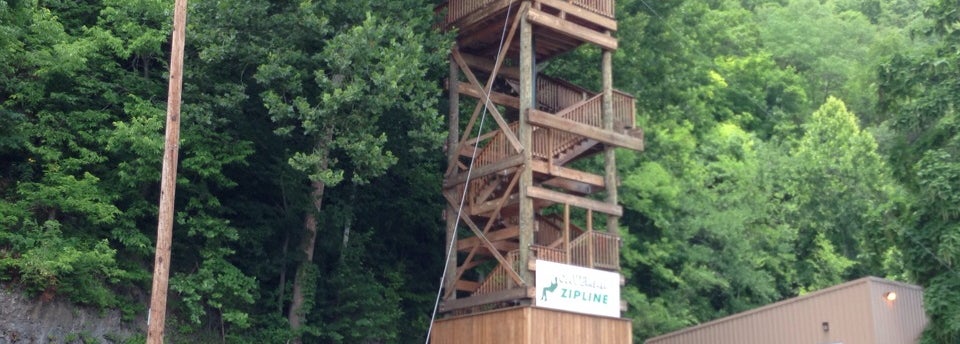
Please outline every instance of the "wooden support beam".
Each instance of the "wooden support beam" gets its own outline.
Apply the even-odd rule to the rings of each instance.
[[[597,187],[604,187],[604,180],[603,176],[577,170],[560,166],[552,165],[544,161],[534,161],[531,162],[534,172],[545,174],[578,182],[583,183]]]
[[[493,71],[495,66],[495,61],[478,56],[461,53],[461,55],[466,63],[471,67],[489,73]],[[502,66],[499,70],[499,75],[512,79],[519,79],[519,67],[514,67]]]
[[[572,260],[572,252],[570,230],[570,204],[564,204],[563,227],[563,243],[565,255],[565,260],[566,264],[571,264]]]
[[[505,255],[509,252],[518,249],[518,242],[507,241],[493,241],[491,245],[495,246],[491,248],[481,244],[474,249],[472,246],[464,250],[457,250],[461,253],[468,252],[473,252],[476,259],[487,257],[493,257],[496,255],[492,252],[497,251],[500,255]]]
[[[531,298],[535,295],[535,291],[534,287],[520,287],[470,297],[445,301],[440,304],[440,311],[445,312],[482,305],[493,303],[527,298]]]
[[[538,25],[549,28],[570,36],[609,50],[616,50],[618,47],[618,41],[613,37],[561,19],[557,17],[535,9],[530,9],[526,17],[531,22]]]
[[[449,59],[449,73],[448,80],[452,80],[454,84],[449,88],[448,95],[449,99],[448,110],[448,134],[447,141],[448,165],[444,176],[448,177],[456,173],[459,162],[459,129],[460,123],[459,119],[460,107],[459,94],[456,83],[459,77],[459,69],[452,56]],[[445,209],[445,220],[446,224],[445,239],[445,252],[447,255],[446,259],[445,274],[443,277],[444,287],[448,291],[455,288],[455,276],[458,259],[457,253],[451,247],[456,238],[456,230],[458,222],[456,213],[458,210],[451,205],[447,205]],[[448,294],[450,298],[456,299],[456,292]]]
[[[529,109],[529,120],[532,124],[540,126],[559,130],[586,137],[610,145],[641,151],[644,149],[644,145],[643,140],[635,137],[606,130],[560,117],[539,110]]]
[[[480,203],[488,201],[490,196],[496,191],[502,187],[502,181],[500,182],[490,183],[483,189],[479,190],[479,192],[472,192],[471,194],[477,196],[471,196],[470,203],[473,204],[480,202]]]
[[[507,241],[497,241],[492,243],[495,248],[500,252],[508,252],[516,250],[519,248],[519,244],[517,242]]]
[[[465,34],[458,35],[457,40],[457,44],[464,47],[473,48],[484,45],[491,45],[497,41],[495,40],[500,38],[503,27],[502,25],[484,25],[476,28]],[[511,15],[515,17],[516,11]]]
[[[538,0],[538,2],[557,9],[568,15],[572,15],[597,25],[611,31],[617,31],[617,22],[615,19],[607,17],[585,9],[579,6],[571,4],[570,2],[558,0]]]
[[[478,203],[469,209],[470,214],[474,216],[485,216],[487,214],[500,208],[498,201],[488,201],[486,202]],[[519,198],[516,193],[508,196],[508,200],[503,206],[513,205],[518,202]]]
[[[527,188],[527,193],[529,197],[541,199],[563,204],[569,204],[573,206],[612,215],[622,216],[623,212],[622,207],[595,200],[567,194],[535,186],[531,186]]]
[[[487,257],[494,257],[494,251],[498,252],[502,255],[506,254],[506,253],[517,249],[518,245],[516,242],[501,241],[497,241],[492,244],[496,247],[490,248],[482,245],[478,246],[474,249],[463,250],[459,251],[460,253],[467,252],[471,252],[474,254],[472,258],[477,259]]]
[[[593,210],[588,208],[587,213],[587,231],[588,231],[586,239],[587,243],[587,256],[588,260],[587,267],[594,268],[595,266],[594,262],[595,258],[594,247],[595,249],[594,243],[593,226]]]
[[[552,178],[541,183],[544,185],[563,189],[569,192],[584,195],[589,195],[595,193],[602,189],[592,185],[575,181],[559,178]]]
[[[510,226],[503,229],[489,232],[486,236],[489,241],[494,242],[516,238],[519,234],[519,226]],[[461,251],[469,249],[481,242],[479,238],[475,237],[469,237],[457,241],[457,249]]]
[[[468,270],[487,262],[490,259],[482,258],[475,258],[468,262],[458,266],[458,269]]]
[[[461,291],[474,292],[481,287],[481,283],[472,281],[462,280],[458,280],[460,281],[456,281],[456,289]]]
[[[527,18],[528,13],[534,10],[528,6],[520,14],[520,31],[519,62],[520,76],[519,80],[520,114],[518,129],[518,135],[523,149],[522,153],[525,163],[520,171],[519,188],[518,211],[520,232],[519,239],[521,249],[518,256],[520,272],[524,281],[532,286],[534,282],[533,274],[526,268],[526,264],[530,259],[530,252],[529,248],[534,242],[534,205],[531,198],[526,195],[527,188],[533,185],[533,172],[529,163],[532,159],[532,143],[533,129],[527,118],[528,109],[536,109],[535,89],[537,74],[535,63],[535,56],[536,52],[533,39],[533,26]]]
[[[472,156],[472,151],[476,143],[481,142],[494,136],[499,132],[495,130],[493,130],[478,136],[474,138],[470,138],[463,143],[467,148],[461,148],[461,155],[466,156]]]
[[[496,92],[490,92],[490,101],[495,104],[509,107],[515,109],[519,109],[519,98],[502,93]],[[459,82],[458,88],[460,93],[478,99],[484,99],[483,91],[477,87],[469,83]]]
[[[515,155],[511,157],[504,159],[496,163],[475,168],[469,175],[469,180],[468,177],[468,173],[460,173],[451,177],[444,181],[443,188],[448,188],[454,186],[482,177],[509,169],[521,165],[523,162],[523,155]]]
[[[603,93],[602,110],[603,128],[608,131],[614,131],[613,94],[612,52],[605,49],[602,53],[602,77]],[[614,147],[608,145],[604,147],[604,157],[605,171],[604,176],[607,194],[606,201],[609,204],[618,204],[618,193],[616,160],[616,156]],[[619,230],[619,216],[608,215],[607,222],[608,232],[616,234]],[[642,138],[639,139],[642,149]]]

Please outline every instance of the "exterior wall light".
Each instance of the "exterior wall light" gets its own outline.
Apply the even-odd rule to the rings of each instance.
[[[883,299],[889,302],[892,302],[896,300],[897,296],[896,292],[892,291],[889,291],[883,294]]]
[[[830,328],[829,322],[822,322],[822,328],[824,332],[829,332]]]

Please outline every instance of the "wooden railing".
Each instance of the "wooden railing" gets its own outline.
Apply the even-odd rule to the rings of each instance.
[[[532,259],[536,259],[559,263],[566,263],[566,255],[565,251],[561,249],[553,248],[537,245],[531,245],[531,251],[534,256]]]
[[[619,270],[619,257],[620,239],[618,235],[603,232],[591,231],[571,241],[571,246],[572,264],[580,266],[610,270]]]
[[[561,110],[577,104],[588,98],[595,93],[563,80],[542,75],[537,77],[536,93],[538,109],[555,113]]]
[[[436,8],[436,12],[447,11],[444,23],[444,26],[448,26],[462,19],[478,12],[482,9],[487,9],[489,13],[497,13],[498,11],[492,7],[504,8],[514,3],[519,3],[521,0],[450,0]],[[573,0],[571,3],[589,11],[602,15],[611,19],[615,17],[614,7],[614,0]],[[534,0],[534,3],[539,2]]]
[[[487,276],[481,283],[481,286],[472,295],[478,295],[485,294],[508,289],[514,287],[514,283],[509,275],[509,273],[504,266],[498,264]],[[513,267],[514,271],[519,271],[519,253],[518,249],[513,251],[509,252],[505,258]]]
[[[538,128],[533,132],[533,149],[532,153],[534,157],[545,160],[555,157],[583,141],[581,136],[558,130]],[[602,94],[597,94],[557,113],[557,116],[580,123],[603,129],[602,110]],[[626,93],[614,90],[613,99],[614,131],[620,132],[624,129],[635,127],[635,115],[634,98]]]
[[[613,90],[613,100],[614,130],[632,129],[636,127],[636,115],[635,98],[630,94],[614,89]]]
[[[614,0],[575,0],[571,2],[580,7],[602,15],[606,16],[610,18],[614,18],[615,12]]]
[[[495,3],[509,3],[508,1],[498,0],[450,0],[446,2],[446,7],[447,12],[445,24],[449,25],[457,21],[486,7],[491,6]]]
[[[534,260],[542,260],[586,267],[617,271],[619,270],[619,256],[620,240],[619,236],[610,233],[591,231],[584,234],[571,241],[571,257],[568,261],[565,249],[534,245],[530,246],[531,253]],[[516,287],[505,267],[498,264],[486,277],[473,295],[480,295],[504,290]],[[505,258],[515,271],[520,271],[519,260],[519,249],[508,252]]]
[[[535,232],[534,233],[534,243],[546,246],[559,240],[563,237],[563,232],[561,228],[550,222],[545,221],[542,219],[538,219]]]

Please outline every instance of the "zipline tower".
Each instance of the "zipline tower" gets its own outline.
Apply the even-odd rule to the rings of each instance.
[[[431,343],[631,343],[630,321],[621,318],[618,220],[623,210],[618,204],[614,147],[643,150],[643,134],[635,125],[634,98],[612,88],[612,54],[618,44],[615,38],[614,0],[449,0],[437,9],[446,15],[441,27],[458,32],[450,57],[448,165],[442,189],[446,200],[448,264],[440,310],[444,317],[434,322]],[[580,66],[588,75],[587,69],[601,67],[602,89],[596,93],[566,81],[540,74],[540,67],[555,57],[585,44],[595,45],[603,52],[598,64]],[[604,175],[576,169],[574,162],[603,153]],[[594,219],[603,216],[606,229],[594,228]]]

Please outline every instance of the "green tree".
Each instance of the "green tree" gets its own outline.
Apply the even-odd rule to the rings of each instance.
[[[638,340],[663,332],[706,321],[778,300],[788,291],[793,262],[791,242],[795,241],[796,232],[771,220],[776,209],[769,201],[772,193],[770,175],[766,175],[760,157],[764,148],[756,138],[734,124],[726,123],[717,126],[698,142],[687,129],[657,133],[658,149],[672,154],[642,163],[638,169],[625,174],[623,203],[629,211],[623,222],[631,228],[623,255],[630,282],[625,293],[635,319],[645,319],[634,328]]]
[[[880,68],[881,107],[890,117],[890,126],[896,134],[889,159],[892,166],[896,166],[895,175],[903,181],[911,195],[913,204],[900,213],[904,226],[900,233],[899,241],[907,270],[925,289],[924,306],[930,321],[923,338],[923,343],[944,343],[960,341],[960,297],[957,293],[960,275],[954,266],[960,257],[958,221],[956,188],[960,187],[960,163],[957,159],[958,137],[958,120],[957,105],[960,101],[960,60],[956,52],[960,50],[960,32],[957,25],[960,19],[954,3],[947,1],[933,1],[924,13],[930,22],[925,31],[929,38],[937,41],[933,48],[913,54],[898,54]]]
[[[425,49],[429,31],[429,18],[422,5],[416,10],[404,9],[400,3],[376,4],[364,1],[355,3],[303,3],[285,13],[274,44],[282,54],[274,53],[258,69],[256,79],[267,89],[262,94],[264,104],[279,127],[278,133],[290,136],[299,148],[290,158],[290,164],[308,178],[312,186],[310,206],[306,212],[300,248],[304,255],[294,281],[292,301],[288,317],[293,330],[300,329],[310,309],[306,306],[305,289],[316,287],[304,285],[303,280],[313,262],[318,232],[318,220],[327,188],[336,186],[345,179],[356,185],[362,185],[383,174],[397,161],[394,153],[385,149],[387,141],[401,139],[388,137],[384,129],[393,118],[411,118],[417,125],[406,134],[416,140],[441,124],[436,110],[437,84],[422,80],[428,69],[442,61],[440,56]]]
[[[892,242],[882,245],[875,244],[890,237],[886,231],[893,230],[892,226],[884,224],[886,213],[892,210],[895,189],[889,172],[879,152],[876,141],[870,133],[859,128],[856,116],[847,110],[843,102],[831,97],[803,126],[804,133],[791,154],[793,161],[782,171],[785,213],[782,220],[798,229],[800,239],[797,243],[799,286],[801,290],[815,290],[868,274],[883,274],[881,258],[884,252],[869,252],[870,248],[889,247]],[[835,263],[830,267],[825,263]]]
[[[65,28],[57,14],[33,2],[0,3],[0,31],[5,32],[0,42],[0,66],[0,116],[11,121],[4,121],[5,137],[0,145],[0,154],[6,161],[0,169],[0,219],[3,229],[0,245],[5,246],[3,279],[9,280],[16,276],[29,290],[43,291],[48,298],[60,293],[76,301],[103,307],[117,305],[118,298],[106,289],[110,283],[127,282],[130,276],[117,269],[118,263],[104,233],[117,223],[122,211],[114,204],[117,197],[103,184],[111,171],[105,165],[109,158],[100,148],[111,121],[116,118],[117,95],[115,85],[103,82],[119,69],[109,65],[115,55],[116,41],[96,29],[76,30]],[[76,6],[80,12],[94,8],[86,6]]]
[[[169,33],[169,5],[161,1],[125,1],[107,0],[94,2],[4,2],[0,26],[5,33],[1,50],[11,58],[0,61],[4,88],[0,89],[0,113],[12,122],[0,153],[12,163],[2,167],[2,183],[3,244],[13,252],[4,263],[10,273],[48,284],[27,287],[48,291],[54,290],[77,301],[103,306],[121,306],[133,313],[137,303],[121,301],[137,294],[149,277],[147,270],[153,247],[150,238],[155,234],[164,106],[166,53],[162,50]],[[231,209],[223,207],[217,194],[236,185],[226,171],[250,154],[249,144],[233,134],[230,118],[217,117],[217,111],[229,112],[233,94],[211,90],[206,97],[207,89],[191,85],[196,70],[188,68],[178,198],[177,230],[187,235],[175,244],[174,279],[200,280],[189,275],[199,272],[236,279],[236,268],[225,263],[237,231],[227,221]],[[248,277],[245,283],[230,283],[242,290],[209,304],[199,314],[213,310],[226,315],[253,301],[245,296],[253,290]],[[22,257],[43,257],[53,265],[40,268]],[[63,251],[51,250],[45,243],[62,243]],[[29,274],[55,274],[52,278],[34,279]],[[218,291],[204,290],[200,297],[211,298]],[[195,318],[197,309],[186,310],[187,318]]]
[[[879,26],[875,24],[881,14],[880,2],[870,1],[835,1],[791,0],[782,4],[773,2],[758,7],[756,11],[764,50],[769,51],[780,65],[795,68],[806,80],[805,88],[810,99],[816,104],[825,102],[832,96],[841,98],[862,118],[872,124],[880,121],[875,109],[876,61],[894,49],[902,49],[905,44],[906,32],[896,26]]]

